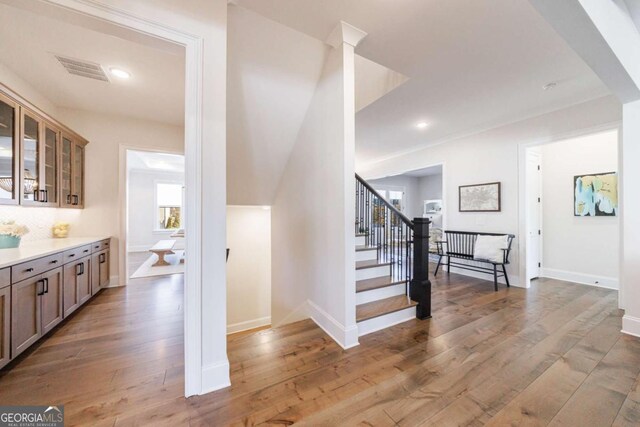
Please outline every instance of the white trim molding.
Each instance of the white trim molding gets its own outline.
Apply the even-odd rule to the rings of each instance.
[[[227,325],[227,334],[230,334],[245,331],[264,326],[267,326],[271,324],[271,319],[270,315],[265,317],[259,318]]]
[[[309,317],[322,329],[337,343],[345,350],[359,345],[358,338],[358,330],[357,326],[347,328],[323,310],[318,305],[307,299],[307,305],[309,312]]]
[[[204,38],[164,23],[148,19],[123,8],[88,0],[43,0],[41,4],[58,8],[113,24],[120,31],[131,31],[136,34],[150,39],[173,43],[178,49],[185,48],[185,129],[186,243],[189,259],[185,266],[184,315],[185,395],[189,396],[206,393],[229,385],[229,364],[225,358],[203,367],[203,352],[219,346],[226,347],[226,341],[211,343],[214,338],[210,332],[203,338],[203,312],[202,308],[203,294],[203,242],[207,243],[207,252],[219,252],[220,263],[224,263],[224,241],[203,236],[203,201],[202,152],[204,137],[211,146],[211,126],[207,126],[207,135],[205,135],[205,123],[203,115],[205,86],[203,81],[204,65]],[[207,282],[207,292],[224,282],[224,270],[213,283],[211,277]],[[224,331],[225,326],[208,324],[207,327],[216,330],[215,340],[221,339],[216,333]],[[120,241],[121,255],[126,251],[125,241]],[[221,128],[224,136],[224,123],[215,125]],[[220,128],[212,132],[220,136]],[[206,338],[207,346],[202,344]]]
[[[545,268],[544,267],[540,269],[541,277],[565,281],[591,286],[599,287],[608,289],[619,290],[619,282],[618,278],[613,277],[599,276],[555,269]]]
[[[631,335],[636,337],[640,337],[640,318],[635,317],[627,315],[624,315],[622,319],[622,328],[621,332],[625,334]]]
[[[230,374],[229,376],[230,368],[228,359],[224,359],[212,364],[202,367],[202,376],[201,383],[207,387],[202,389],[201,394],[204,394],[230,386]]]

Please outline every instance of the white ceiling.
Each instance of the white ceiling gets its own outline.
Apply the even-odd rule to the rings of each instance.
[[[640,0],[624,0],[626,6],[629,12],[630,17],[634,22],[640,32]]]
[[[132,170],[147,170],[184,173],[184,156],[180,155],[165,153],[143,151],[127,150],[127,169]]]
[[[538,14],[526,0],[405,0],[399,1],[375,0],[238,0],[239,4],[263,15],[324,41],[339,20],[343,20],[369,33],[356,49],[358,54],[409,77],[407,82],[357,113],[356,128],[357,165],[361,165],[390,157],[428,145],[531,117],[606,95],[608,91],[597,77]],[[543,91],[542,86],[551,81],[558,82],[556,89]],[[431,125],[420,131],[414,124],[423,120]]]
[[[60,107],[121,115],[177,125],[182,125],[184,120],[184,56],[182,50],[160,48],[116,37],[59,19],[53,19],[45,15],[0,3],[0,62],[27,81],[44,96]],[[131,73],[132,77],[126,81],[110,76],[110,83],[85,78],[69,74],[55,58],[55,54],[100,64],[108,72],[109,67],[119,67]],[[96,28],[104,29],[104,25],[95,24]]]
[[[431,176],[438,175],[442,175],[442,165],[436,165],[420,169],[407,172],[403,174],[404,176],[419,177]]]

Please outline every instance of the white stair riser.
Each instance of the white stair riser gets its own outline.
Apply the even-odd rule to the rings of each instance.
[[[356,251],[356,261],[358,261],[373,260],[377,258],[377,251],[375,250],[367,250],[363,251]]]
[[[356,304],[358,305],[379,300],[399,295],[404,295],[406,291],[405,284],[399,284],[382,288],[356,293]]]
[[[356,236],[355,241],[355,245],[357,246],[361,246],[366,244],[366,236]]]
[[[382,329],[387,328],[396,324],[411,320],[416,317],[416,307],[410,307],[405,309],[373,318],[368,320],[357,323],[359,337]]]
[[[361,280],[369,279],[379,277],[390,276],[390,266],[384,264],[384,266],[368,268],[364,269],[356,270],[356,281]]]

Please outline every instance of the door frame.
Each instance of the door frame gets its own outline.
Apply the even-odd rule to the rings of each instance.
[[[526,175],[527,149],[532,147],[544,145],[565,140],[612,130],[617,130],[620,134],[622,121],[615,121],[600,125],[573,131],[542,137],[534,141],[522,142],[518,144],[518,235],[517,240],[518,254],[519,276],[522,280],[522,287],[527,288],[531,286],[530,280],[527,280],[528,275],[527,266],[527,251],[526,238],[520,238],[527,235],[527,213],[526,206],[527,182]]]
[[[185,396],[205,393],[229,384],[228,363],[226,359],[218,362],[220,369],[206,373],[202,354],[204,349],[202,330],[203,313],[202,309],[203,279],[202,253],[204,240],[202,236],[202,216],[203,172],[201,162],[204,143],[202,135],[211,133],[211,125],[207,129],[203,118],[204,102],[204,86],[203,82],[204,64],[204,39],[199,36],[165,24],[142,17],[112,5],[84,0],[40,0],[37,4],[24,6],[31,8],[43,7],[45,16],[52,6],[58,12],[62,10],[97,19],[135,33],[172,43],[183,48],[185,52],[185,182],[186,189],[185,206],[186,219],[185,244],[190,258],[185,264],[184,317]],[[218,242],[208,242],[207,249],[216,249]]]
[[[540,200],[537,205],[537,213],[539,221],[539,230],[543,230],[543,207],[544,199],[542,196],[543,185],[541,165],[543,160],[543,156],[541,152],[537,152],[539,172],[537,175],[539,194]],[[535,278],[543,277],[542,270],[542,262],[544,253],[543,246],[544,233],[542,231],[539,235],[538,258],[537,258],[540,265],[538,268],[538,274]],[[527,200],[529,190],[528,173],[529,163],[528,160],[525,164],[525,200]],[[526,256],[527,268],[527,276],[525,276],[525,281],[529,286],[534,277],[529,277],[529,258]],[[529,224],[531,220],[527,210],[525,214],[525,226],[527,231],[530,229]],[[528,157],[532,153],[534,148],[541,147],[539,146],[525,148],[525,157]],[[528,232],[524,234],[525,242],[525,247],[529,248],[530,241],[529,234]]]

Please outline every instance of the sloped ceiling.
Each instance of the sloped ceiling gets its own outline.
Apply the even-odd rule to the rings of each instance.
[[[313,94],[323,66],[327,46],[320,41],[240,7],[230,4],[228,12],[227,159],[227,195],[229,205],[270,205],[273,199]]]
[[[539,115],[607,95],[609,91],[595,74],[526,0],[321,0],[236,0],[240,5],[321,40],[326,38],[338,21],[342,20],[368,33],[355,50],[358,54],[405,75],[410,79],[382,98],[359,111],[356,118],[356,158],[357,168],[426,146]],[[554,90],[543,91],[543,86],[550,82],[558,82]],[[421,121],[429,122],[428,128],[417,129],[415,125]]]

